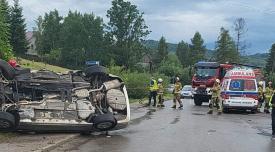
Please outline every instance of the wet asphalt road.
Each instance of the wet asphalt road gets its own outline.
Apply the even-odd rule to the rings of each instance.
[[[262,113],[258,114],[251,114],[243,112],[235,112],[219,116],[215,113],[212,115],[207,115],[208,107],[204,105],[200,107],[194,106],[190,99],[184,99],[184,109],[182,110],[177,109],[175,110],[170,108],[172,104],[171,100],[166,102],[166,107],[162,109],[135,107],[132,108],[132,122],[128,128],[110,133],[111,137],[107,137],[104,135],[100,135],[80,136],[60,146],[53,150],[55,152],[62,151],[85,152],[168,152],[178,152],[176,151],[185,152],[275,152],[275,141],[271,141],[271,120],[270,116]]]

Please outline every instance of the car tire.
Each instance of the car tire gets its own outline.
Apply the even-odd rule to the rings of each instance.
[[[93,125],[95,129],[102,131],[107,131],[112,129],[117,125],[117,121],[113,115],[114,114],[108,113],[107,114],[103,114],[95,117],[93,119]]]
[[[0,131],[10,131],[14,130],[16,125],[15,124],[15,119],[14,115],[13,115],[10,113],[1,111],[0,114]]]
[[[15,77],[15,69],[5,61],[0,59],[0,69],[3,75],[6,79],[11,80]]]
[[[251,112],[252,114],[256,114],[257,113],[257,109],[252,109]]]
[[[201,106],[202,104],[202,102],[200,98],[196,96],[194,96],[194,102],[196,106]]]
[[[86,68],[84,72],[87,77],[88,75],[88,77],[93,75],[100,74],[107,74],[106,69],[102,66],[96,65],[92,65],[94,66],[90,66]]]
[[[223,108],[223,113],[229,113],[229,109],[227,108]]]

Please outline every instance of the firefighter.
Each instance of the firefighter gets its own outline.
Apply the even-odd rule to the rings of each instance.
[[[263,83],[264,82],[260,81],[258,87],[258,105],[257,110],[260,114],[261,111],[260,110],[264,101],[265,98],[264,99],[264,95],[265,97],[263,88]]]
[[[272,81],[268,82],[268,85],[265,90],[265,107],[264,112],[266,113],[270,113],[269,108],[270,110],[270,100],[272,96],[274,90],[272,86],[272,82],[270,82]]]
[[[178,102],[180,106],[178,107],[181,108],[183,107],[183,105],[181,101],[181,96],[180,92],[182,88],[182,85],[180,81],[179,77],[176,77],[176,81],[174,85],[174,91],[173,89],[174,99],[173,98],[174,106],[173,104],[172,108],[176,108],[176,102]]]
[[[158,81],[158,93],[157,91],[158,95],[158,99],[159,103],[158,101],[160,107],[164,107],[164,103],[163,105],[164,100],[163,96],[164,92],[163,81],[163,79],[159,78]]]
[[[152,105],[151,104],[151,100],[153,97],[154,102],[153,106],[156,106],[156,100],[158,88],[158,86],[157,82],[154,78],[153,76],[150,81],[150,86],[149,91],[150,89],[149,95],[149,99],[148,106]]]
[[[218,111],[218,115],[221,115],[222,113],[222,109],[220,95],[221,94],[220,81],[219,79],[216,79],[213,87],[211,90],[212,92],[212,96],[211,101],[209,105],[209,109],[208,114],[212,114],[213,112],[214,103],[216,106]]]

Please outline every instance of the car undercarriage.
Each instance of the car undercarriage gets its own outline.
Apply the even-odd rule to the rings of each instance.
[[[66,74],[60,74],[46,70],[30,71],[30,69],[16,68],[11,67],[5,61],[1,60],[0,65],[1,74],[0,81],[0,131],[34,131],[38,132],[45,131],[69,131],[82,132],[105,131],[118,129],[126,127],[130,119],[130,113],[129,102],[126,88],[123,82],[119,77],[106,73],[104,67],[97,65],[90,66],[82,71],[71,71]]]

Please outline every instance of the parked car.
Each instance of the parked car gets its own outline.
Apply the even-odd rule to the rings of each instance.
[[[173,93],[174,88],[174,84],[169,84],[166,90],[167,90],[168,93]]]
[[[64,131],[85,132],[117,130],[118,129],[125,128],[130,120],[130,107],[126,88],[123,82],[119,77],[106,73],[104,67],[97,65],[87,67],[84,71],[71,71],[66,74],[58,74],[54,72],[44,70],[40,70],[32,73],[30,69],[16,68],[11,66],[6,62],[0,59],[0,73],[1,77],[0,82],[0,131],[30,131],[34,132],[53,131]]]
[[[191,85],[186,85],[182,88],[181,93],[181,97],[184,98],[193,98],[193,90]]]

